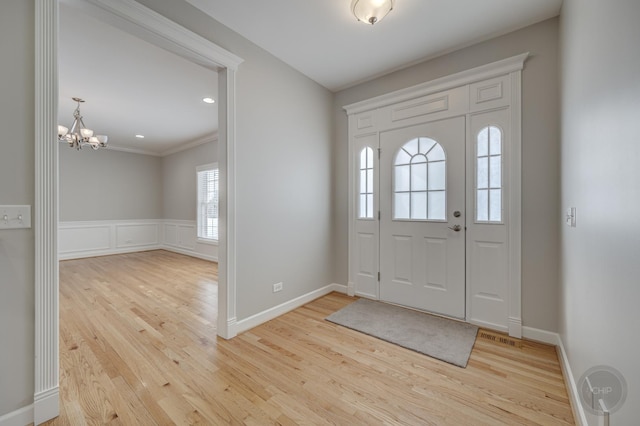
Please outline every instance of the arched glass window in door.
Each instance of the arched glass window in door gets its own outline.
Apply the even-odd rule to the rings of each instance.
[[[373,219],[373,180],[374,164],[373,149],[370,147],[366,147],[361,150],[360,156],[359,175],[359,200],[358,217],[361,219]]]
[[[409,141],[399,149],[396,155],[394,164],[393,201],[393,218],[401,220],[445,220],[446,216],[446,157],[445,152],[441,145],[434,140],[426,137],[421,137]]]
[[[478,134],[476,144],[476,221],[490,223],[494,222],[498,223],[502,223],[502,192],[503,188],[502,179],[502,131],[497,127],[493,126],[489,126],[482,129]]]

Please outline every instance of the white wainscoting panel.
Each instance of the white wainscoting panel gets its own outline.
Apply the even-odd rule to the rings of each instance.
[[[163,231],[164,239],[163,237],[164,244],[170,246],[175,247],[179,246],[178,239],[178,229],[177,231],[178,225],[175,223],[163,223]]]
[[[107,224],[105,225],[84,225],[71,225],[61,226],[59,230],[59,250],[61,255],[69,253],[84,252],[95,252],[111,249],[111,242],[112,226]]]
[[[163,248],[167,250],[200,258],[218,262],[218,245],[213,243],[205,243],[198,241],[197,234],[196,221],[172,220],[163,220]]]
[[[63,222],[59,223],[59,259],[64,260],[151,250],[162,249],[212,261],[218,261],[218,248],[217,244],[198,242],[195,221],[164,220],[130,220]]]
[[[155,222],[156,223],[141,223],[119,224],[115,225],[116,241],[116,247],[120,249],[128,247],[147,247],[157,245],[160,243],[159,236],[159,223]]]
[[[161,248],[161,242],[159,238],[160,220],[113,220],[105,221],[59,222],[59,259],[63,260],[123,253],[157,249]]]

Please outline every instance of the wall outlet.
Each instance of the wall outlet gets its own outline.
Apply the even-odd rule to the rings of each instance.
[[[281,282],[273,284],[273,293],[279,292],[283,290],[283,282]]]
[[[571,207],[567,210],[566,214],[565,219],[567,225],[571,227],[576,227],[576,209],[575,207]]]

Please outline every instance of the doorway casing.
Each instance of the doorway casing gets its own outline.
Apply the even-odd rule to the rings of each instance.
[[[76,5],[94,16],[123,30],[205,67],[218,72],[219,102],[218,160],[220,171],[220,183],[219,288],[217,334],[225,339],[236,336],[235,195],[235,140],[236,134],[235,97],[236,71],[242,59],[133,0],[35,0],[35,194],[34,217],[35,249],[35,348],[33,422],[39,424],[59,415],[59,307],[58,303],[59,281],[58,257],[58,148],[56,131],[58,102],[58,21],[60,1]]]
[[[358,157],[356,153],[363,147],[380,147],[380,136],[382,132],[457,116],[466,116],[467,148],[471,146],[470,124],[473,118],[485,113],[506,111],[509,118],[505,161],[507,171],[505,193],[507,201],[503,205],[505,212],[506,240],[502,242],[504,247],[504,289],[498,294],[489,294],[500,306],[499,322],[490,314],[491,306],[484,307],[480,313],[471,308],[474,286],[467,269],[466,320],[482,326],[506,332],[515,337],[522,337],[521,274],[521,109],[522,101],[521,74],[529,52],[518,55],[349,105],[344,107],[349,117],[349,231],[348,235],[349,271],[348,294],[375,299],[380,299],[380,279],[379,214],[377,220],[360,220],[357,216],[358,182],[356,175]],[[471,200],[469,189],[473,185],[468,185],[467,198]],[[474,204],[467,201],[467,211]],[[477,226],[475,220],[467,225]]]

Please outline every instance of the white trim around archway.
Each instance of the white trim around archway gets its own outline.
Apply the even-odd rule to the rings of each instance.
[[[59,396],[58,247],[58,149],[56,133],[58,98],[58,75],[57,70],[59,1],[76,4],[95,16],[128,32],[190,60],[218,72],[220,110],[219,125],[220,212],[218,335],[229,339],[236,335],[235,204],[235,91],[236,71],[242,59],[157,13],[132,0],[35,0],[35,196],[34,215],[35,247],[35,372],[33,415],[34,423],[39,424],[59,415]]]

